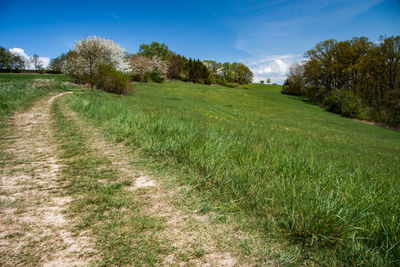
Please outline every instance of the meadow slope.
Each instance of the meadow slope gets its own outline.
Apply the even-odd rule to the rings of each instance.
[[[165,180],[149,175],[133,162],[139,160],[136,152],[125,146],[104,140],[102,133],[92,125],[81,119],[60,100],[68,94],[84,92],[85,89],[63,81],[60,77],[37,75],[21,76],[13,75],[0,76],[8,81],[0,84],[1,100],[7,104],[2,106],[0,149],[0,215],[0,266],[57,266],[64,265],[83,266],[94,265],[99,266],[122,265],[170,266],[183,265],[230,266],[242,265],[249,266],[274,263],[259,249],[264,247],[262,238],[240,231],[237,223],[225,217],[223,223],[217,213],[211,218],[200,211],[196,212],[177,204],[184,200],[190,189],[182,185],[167,185]],[[247,250],[241,249],[244,243]]]
[[[66,104],[83,116],[97,123],[103,130],[105,135],[117,142],[123,141],[140,150],[142,157],[160,162],[157,166],[163,172],[176,172],[180,174],[179,182],[192,186],[207,201],[202,208],[226,214],[233,213],[252,220],[254,228],[263,230],[266,237],[288,241],[302,250],[301,256],[294,261],[309,260],[342,264],[390,265],[399,263],[400,215],[400,187],[399,183],[400,163],[400,133],[348,119],[326,112],[304,100],[280,94],[281,86],[267,85],[250,85],[247,89],[200,85],[180,82],[134,84],[135,94],[128,96],[118,96],[96,91],[88,91],[66,97]]]
[[[1,185],[2,229],[4,229],[0,247],[3,263],[40,264],[64,258],[75,262],[77,254],[62,254],[63,248],[70,252],[61,239],[54,239],[56,246],[51,250],[52,239],[40,234],[40,224],[29,233],[22,219],[40,214],[40,210],[52,209],[53,202],[24,201],[23,195],[35,190],[47,198],[60,197],[70,199],[54,214],[65,221],[54,233],[70,233],[74,236],[88,237],[90,249],[83,259],[97,265],[122,264],[160,264],[285,265],[345,265],[394,266],[399,264],[400,254],[400,132],[344,118],[328,112],[300,98],[280,94],[280,85],[251,85],[246,88],[232,88],[177,82],[151,83],[135,83],[133,95],[121,96],[75,86],[63,75],[0,74]],[[31,127],[29,123],[20,127],[16,118],[27,116],[40,119],[34,130],[27,134],[23,127]],[[16,244],[24,239],[30,241],[14,256],[4,244]],[[49,102],[42,96],[66,90],[73,91]],[[54,162],[47,157],[54,157],[59,168],[56,172],[46,166]],[[21,173],[30,178],[19,183],[15,178]],[[37,239],[41,237],[48,246],[35,246]],[[9,228],[11,220],[21,226],[18,230]],[[138,184],[144,184],[145,188],[135,189]],[[51,179],[44,178],[47,172],[51,173]],[[30,137],[36,145],[29,147]],[[21,161],[18,154],[27,158]],[[52,191],[47,192],[46,182]]]

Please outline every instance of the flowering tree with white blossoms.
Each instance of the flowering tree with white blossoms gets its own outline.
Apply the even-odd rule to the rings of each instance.
[[[147,73],[152,75],[157,74],[161,79],[165,79],[168,71],[168,63],[157,56],[151,58],[141,55],[133,55],[129,61],[131,68],[131,75],[140,81],[144,81]]]
[[[76,43],[74,48],[68,53],[66,62],[63,66],[63,72],[71,75],[83,81],[88,81],[93,89],[93,82],[95,71],[102,65],[109,65],[119,71],[126,73],[132,72],[124,49],[117,43],[111,40],[95,36],[92,36],[77,42]]]
[[[153,71],[153,73],[157,73],[163,79],[165,79],[167,75],[168,71],[168,63],[161,58],[157,56],[155,57],[152,58],[153,67],[152,65]]]
[[[136,79],[142,82],[144,81],[146,73],[151,73],[153,69],[152,65],[152,61],[153,60],[148,57],[140,55],[134,55],[130,58],[129,62],[132,70],[131,75]]]

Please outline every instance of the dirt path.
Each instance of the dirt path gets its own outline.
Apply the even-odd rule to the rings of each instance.
[[[5,266],[25,265],[65,266],[88,265],[88,257],[93,254],[90,239],[83,234],[75,237],[70,230],[71,224],[63,214],[70,200],[69,196],[62,196],[62,185],[58,180],[58,174],[60,167],[56,147],[52,138],[50,114],[50,107],[53,100],[67,93],[61,93],[44,98],[37,102],[27,111],[15,114],[10,121],[9,135],[1,138],[2,145],[5,149],[1,157],[3,161],[1,173],[0,216],[0,265]]]

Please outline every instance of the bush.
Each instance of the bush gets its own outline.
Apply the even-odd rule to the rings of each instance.
[[[304,66],[300,64],[296,63],[291,66],[289,72],[288,77],[284,82],[281,93],[283,94],[294,95],[299,96],[304,94],[304,79],[303,81]],[[270,80],[269,77],[268,80]]]
[[[152,73],[151,74],[151,80],[155,82],[160,83],[164,81],[164,78],[160,73],[154,72]]]
[[[341,93],[340,90],[334,90],[333,92],[326,97],[325,97],[323,101],[323,105],[325,108],[327,110],[334,113],[341,114],[342,110],[342,103],[340,93]]]
[[[342,114],[343,116],[353,118],[360,117],[361,111],[362,110],[361,106],[361,102],[359,98],[351,91],[343,91],[344,97],[343,96],[342,109]]]
[[[302,82],[294,82],[288,79],[286,79],[283,84],[281,93],[283,94],[299,96],[303,95],[303,87],[301,83]]]
[[[304,94],[308,99],[314,102],[319,103],[323,103],[323,101],[326,97],[328,94],[328,90],[327,92],[325,88],[320,88],[316,86],[312,85],[312,86],[305,87],[303,88]]]
[[[129,80],[129,76],[119,71],[108,65],[102,65],[95,71],[95,84],[98,89],[117,94],[123,94],[125,95],[129,93],[129,87],[130,89]]]
[[[360,117],[361,112],[362,108],[360,99],[351,91],[336,89],[329,93],[329,95],[325,97],[323,101],[323,105],[328,111],[343,115],[343,116],[353,118]]]
[[[152,80],[152,73],[149,72],[144,74],[144,78],[142,82],[144,81],[145,82],[151,82]]]
[[[236,84],[227,82],[224,78],[220,78],[222,79],[218,79],[217,82],[220,85],[232,88],[238,87],[237,86]]]

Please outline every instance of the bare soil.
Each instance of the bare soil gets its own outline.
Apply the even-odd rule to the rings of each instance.
[[[4,164],[1,173],[1,192],[0,199],[2,207],[0,211],[0,265],[6,266],[25,265],[60,266],[81,266],[88,265],[88,259],[93,253],[90,238],[83,233],[77,237],[70,232],[71,222],[63,215],[70,201],[69,197],[62,194],[63,185],[58,181],[58,174],[61,166],[57,157],[57,150],[52,138],[50,114],[50,106],[54,99],[67,93],[62,93],[44,98],[37,102],[27,111],[15,114],[9,121],[10,127],[8,136],[3,138],[5,147]]]

